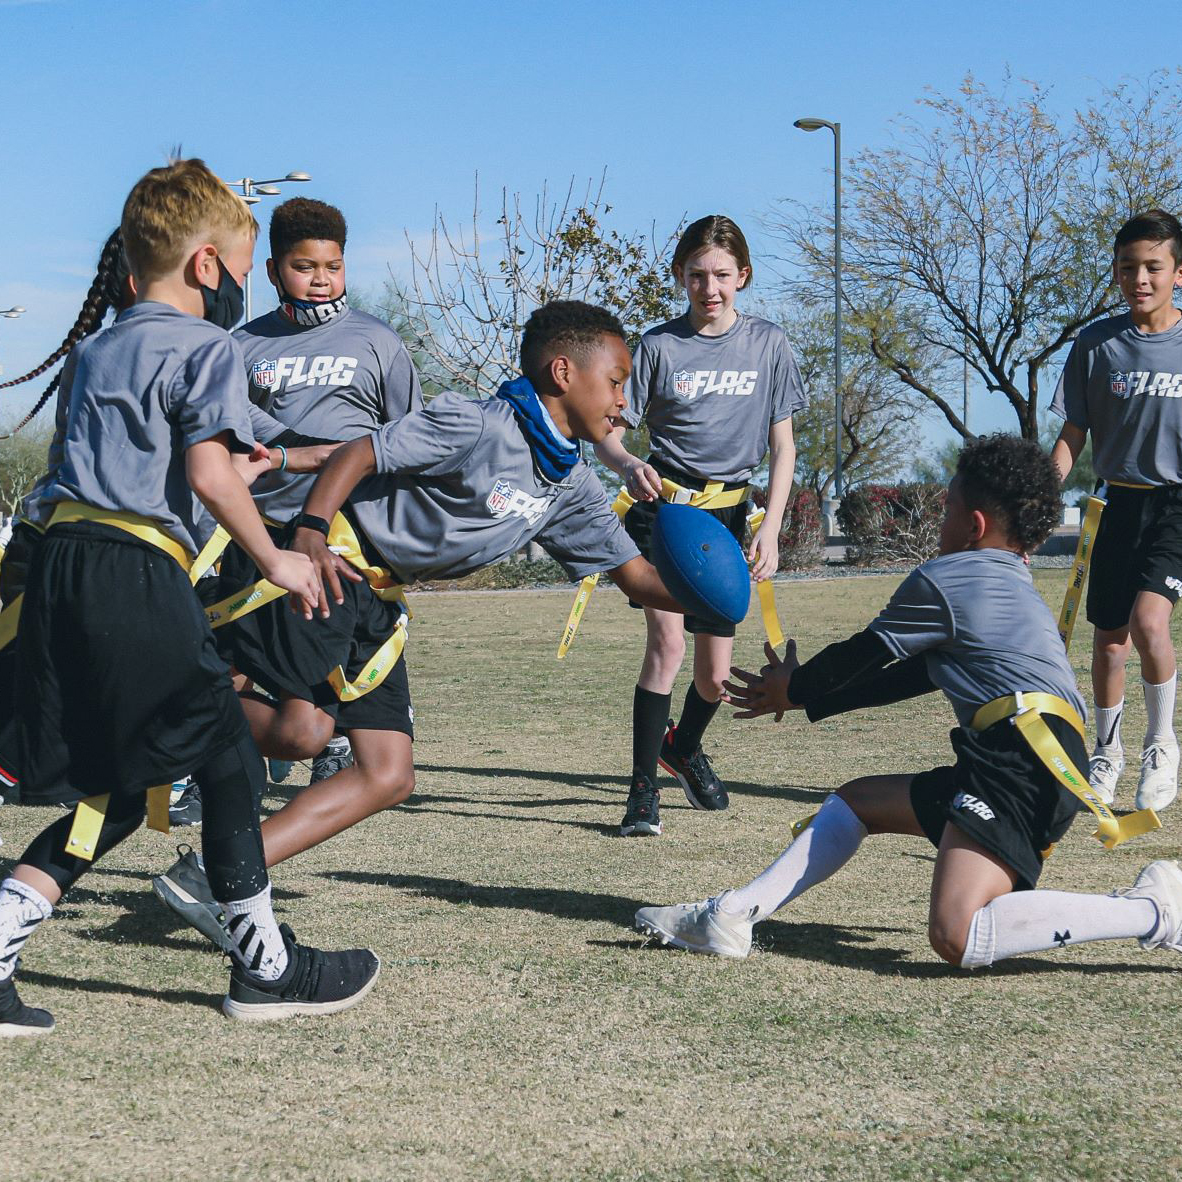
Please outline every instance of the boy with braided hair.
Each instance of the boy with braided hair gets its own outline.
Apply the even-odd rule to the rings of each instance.
[[[1105,896],[1035,889],[1043,861],[1071,825],[1082,798],[1104,820],[1084,781],[1083,705],[1053,619],[1031,579],[1023,558],[1046,538],[1059,515],[1058,473],[1048,457],[1032,442],[997,434],[966,446],[947,494],[939,556],[917,567],[867,629],[800,664],[790,640],[783,660],[768,646],[769,663],[758,675],[736,670],[727,694],[745,719],[803,709],[812,721],[860,708],[896,702],[940,689],[952,705],[959,724],[950,735],[956,763],[916,774],[871,776],[851,781],[834,792],[786,851],[751,883],[699,903],[639,909],[635,922],[640,931],[680,948],[742,959],[750,952],[753,925],[841,869],[870,833],[924,836],[937,847],[930,902],[928,938],[937,954],[953,965],[973,969],[1026,953],[1100,939],[1138,938],[1143,947],[1182,950],[1182,872],[1174,861],[1153,861],[1130,887]]]
[[[250,431],[241,353],[225,331],[242,315],[242,280],[251,264],[256,226],[247,208],[198,160],[182,160],[148,173],[135,185],[124,207],[122,232],[138,299],[108,331],[83,341],[73,353],[61,458],[44,499],[53,510],[29,575],[17,641],[19,760],[31,790],[62,779],[88,799],[36,837],[0,889],[0,1036],[36,1035],[53,1030],[52,1016],[22,1004],[12,980],[25,942],[90,865],[137,829],[147,813],[160,822],[160,787],[196,768],[206,793],[203,842],[210,879],[231,933],[231,986],[222,1008],[231,1018],[262,1020],[342,1010],[362,999],[377,978],[378,960],[367,950],[325,953],[299,944],[273,915],[258,826],[263,771],[236,697],[187,575],[199,548],[199,501],[253,555],[270,580],[293,593],[310,615],[319,593],[315,572],[304,557],[275,549],[251,501],[245,479],[269,460]]]

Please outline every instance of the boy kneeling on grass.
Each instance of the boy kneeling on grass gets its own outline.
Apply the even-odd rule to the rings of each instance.
[[[950,701],[960,725],[950,733],[956,764],[914,774],[869,776],[850,781],[830,796],[798,838],[753,882],[700,903],[638,909],[636,927],[678,948],[739,958],[750,953],[753,925],[842,868],[868,834],[892,833],[926,837],[938,847],[930,897],[929,938],[936,953],[953,965],[972,969],[1026,953],[1100,939],[1138,938],[1144,948],[1182,949],[1182,870],[1172,861],[1152,861],[1131,886],[1107,896],[1034,890],[1043,861],[1069,828],[1081,802],[1043,760],[1062,766],[1086,794],[1083,706],[1052,615],[1035,589],[1024,557],[1047,537],[1060,512],[1057,469],[1033,442],[996,434],[966,446],[948,491],[938,556],[914,570],[867,629],[800,664],[791,640],[782,661],[768,645],[769,664],[757,675],[734,669],[738,683],[727,682],[728,698],[745,719],[804,708],[811,722],[857,708],[899,701],[940,689]],[[1116,829],[1116,820],[1092,794],[1102,833]]]

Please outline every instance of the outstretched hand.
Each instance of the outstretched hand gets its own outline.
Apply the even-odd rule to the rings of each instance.
[[[732,675],[737,681],[724,681],[722,699],[738,708],[734,717],[742,719],[753,718],[768,714],[775,714],[775,721],[779,722],[787,710],[801,709],[788,697],[788,687],[792,674],[800,663],[797,658],[795,640],[789,639],[785,646],[785,657],[781,659],[769,641],[764,647],[768,662],[757,674],[735,667],[730,668]]]
[[[341,577],[353,582],[361,582],[365,578],[357,570],[329,548],[325,538],[317,530],[301,527],[296,529],[290,550],[309,558],[318,576],[319,599],[316,605],[322,618],[328,618],[330,612],[329,597],[338,605],[344,604],[344,597],[340,582]],[[293,610],[300,611],[299,606],[293,597],[291,605]]]

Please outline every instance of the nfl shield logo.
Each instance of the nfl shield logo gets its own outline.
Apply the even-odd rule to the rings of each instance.
[[[1110,371],[1110,391],[1115,397],[1124,398],[1128,396],[1129,388],[1128,375],[1119,371]]]
[[[273,385],[276,379],[276,361],[263,359],[254,364],[251,371],[251,383],[260,389],[268,389]]]
[[[696,375],[694,371],[677,371],[672,376],[674,392],[676,396],[692,400],[694,396]]]
[[[512,487],[506,480],[497,480],[494,485],[487,499],[486,503],[494,516],[501,516],[507,511],[512,493]]]

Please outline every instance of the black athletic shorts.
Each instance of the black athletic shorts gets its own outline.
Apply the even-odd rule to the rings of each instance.
[[[22,801],[30,803],[61,801],[63,784],[79,797],[108,792],[132,794],[177,780],[239,742],[248,734],[245,717],[187,575],[173,558],[117,528],[82,522],[57,525],[49,529],[30,568],[16,646],[17,763]]]
[[[638,501],[630,507],[623,520],[624,529],[636,544],[642,556],[651,561],[651,539],[657,511],[661,501],[648,502]],[[704,510],[723,522],[742,547],[745,537],[748,506],[746,499],[738,504],[727,508]],[[734,637],[737,626],[720,621],[699,619],[688,614],[684,616],[685,632],[727,637]],[[651,456],[647,462],[657,469],[661,476],[687,488],[701,490],[708,482],[678,471]],[[723,487],[727,490],[747,487],[744,483],[727,484]],[[639,608],[643,606],[629,600],[630,607]]]
[[[214,631],[221,654],[234,668],[275,697],[285,694],[313,703],[335,718],[338,730],[362,729],[399,731],[413,738],[413,714],[405,661],[401,658],[379,686],[356,700],[342,703],[326,678],[340,664],[349,680],[358,676],[378,649],[390,638],[403,611],[401,605],[380,600],[366,582],[357,583],[341,578],[344,604],[330,604],[331,614],[327,620],[315,615],[311,622],[291,611],[286,595]],[[207,605],[212,597],[223,598],[256,582],[261,576],[250,558],[232,542],[224,552],[216,588],[199,588]],[[270,530],[278,546],[289,542],[291,529]]]
[[[1043,766],[1015,725],[1006,719],[981,732],[956,727],[949,735],[957,757],[955,765],[940,767],[914,776],[910,791],[913,810],[928,839],[938,847],[946,824],[951,823],[1012,868],[1017,874],[1016,889],[1034,889],[1040,874],[1044,856],[1065,835],[1082,803]],[[1087,776],[1088,754],[1083,740],[1069,723],[1052,715],[1043,718],[1081,773]]]
[[[1143,590],[1156,593],[1176,604],[1182,591],[1182,485],[1171,485],[1145,490],[1108,486],[1107,504],[1102,514],[1090,564],[1086,611],[1087,619],[1096,627],[1106,631],[1119,630],[1128,625],[1136,595]]]

